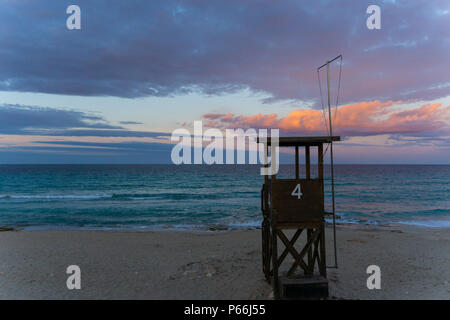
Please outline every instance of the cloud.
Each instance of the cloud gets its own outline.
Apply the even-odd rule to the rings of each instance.
[[[0,147],[0,163],[19,164],[23,163],[32,164],[42,163],[49,164],[71,164],[75,163],[92,164],[153,164],[160,163],[171,164],[170,154],[173,145],[160,143],[131,141],[118,143],[84,142],[74,140],[57,142],[41,140],[30,146],[10,146],[6,148]],[[369,164],[396,163],[403,164],[407,163],[416,164],[449,164],[450,150],[447,145],[442,148],[436,148],[423,144],[411,148],[410,142],[400,142],[396,145],[384,147],[379,145],[348,143],[338,145],[335,150],[335,163],[364,163]],[[292,153],[287,154],[280,151],[280,163],[292,163],[293,157]],[[189,170],[186,166],[179,170]],[[445,144],[445,141],[440,141]]]
[[[442,147],[449,148],[450,146],[450,141],[449,137],[440,137],[416,136],[415,135],[405,136],[396,134],[388,136],[390,140],[399,142],[398,146],[399,145],[405,146],[408,145],[417,147],[418,146],[427,146],[431,144],[438,147]],[[449,132],[446,133],[449,134]]]
[[[121,127],[110,125],[101,117],[74,110],[65,110],[43,107],[4,104],[0,106],[0,133],[7,134],[18,134],[28,130],[45,129],[51,128],[52,129],[82,128],[99,129],[121,129]]]
[[[444,107],[440,104],[426,104],[419,107],[399,112],[395,107],[401,105],[403,101],[384,101],[375,100],[367,102],[345,105],[339,108],[333,123],[334,133],[346,136],[366,136],[386,134],[406,135],[413,136],[434,134],[435,135],[450,135],[450,106]],[[308,135],[320,135],[327,134],[326,117],[322,111],[311,109],[299,109],[293,111],[284,117],[280,117],[276,114],[260,114],[248,116],[224,114],[204,115],[204,118],[209,120],[208,125],[224,128],[278,128],[287,134]]]
[[[0,134],[32,135],[49,136],[74,136],[81,137],[85,136],[108,137],[148,137],[153,138],[169,136],[168,133],[159,132],[139,131],[127,130],[122,127],[109,124],[103,117],[86,113],[80,111],[59,109],[44,107],[4,104],[0,106]]]
[[[120,124],[127,125],[134,124],[138,125],[139,124],[143,124],[142,122],[130,121],[120,121]]]
[[[170,136],[170,133],[161,132],[145,131],[121,130],[94,130],[72,129],[66,130],[40,130],[28,131],[24,134],[32,135],[51,136],[77,137],[125,137],[148,138],[152,138],[165,137]]]
[[[39,141],[34,141],[32,146],[19,146],[18,149],[29,150],[46,150],[61,151],[72,150],[95,151],[125,151],[128,153],[141,153],[156,152],[160,151],[165,152],[170,152],[172,145],[166,143],[152,142],[141,142],[137,141],[123,142],[107,142],[109,143],[101,142],[69,141],[48,141],[43,140]],[[49,146],[54,145],[58,147]],[[95,150],[100,149],[102,150]]]
[[[47,140],[35,140],[31,145],[25,146],[8,146],[7,149],[0,146],[0,163],[86,163],[90,164],[95,163],[101,163],[105,164],[114,163],[153,164],[157,163],[162,164],[172,164],[171,155],[173,144],[157,142],[128,141],[124,142],[93,142],[70,140],[61,141]],[[291,155],[280,151],[280,160],[282,163],[290,160]],[[193,157],[195,148],[193,146],[190,153]],[[246,151],[246,158],[249,159],[248,151]]]
[[[348,103],[359,101],[424,99],[429,100],[450,95],[450,84],[448,79],[450,43],[449,14],[441,14],[449,10],[449,1],[417,1],[407,0],[381,3],[382,29],[373,31],[366,28],[366,9],[372,1],[277,1],[269,0],[249,1],[235,0],[223,1],[189,0],[131,1],[83,0],[76,1],[82,11],[82,30],[69,32],[65,26],[66,15],[65,10],[71,1],[40,1],[3,1],[0,5],[0,64],[0,90],[38,92],[72,95],[133,97],[152,96],[166,96],[195,91],[211,94],[222,94],[245,88],[269,94],[274,99],[316,100],[318,93],[316,68],[330,58],[340,53],[344,55],[343,77],[341,102]],[[333,65],[332,76],[336,79],[336,69]]]

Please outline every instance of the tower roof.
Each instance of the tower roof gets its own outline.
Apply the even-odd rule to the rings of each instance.
[[[340,141],[340,136],[314,136],[316,137],[308,136],[302,137],[279,137],[279,146],[301,146],[316,145],[325,143],[329,143],[333,141]],[[267,136],[267,145],[271,145],[271,138]],[[266,143],[266,142],[261,141],[260,137],[258,137],[257,142],[260,143]]]

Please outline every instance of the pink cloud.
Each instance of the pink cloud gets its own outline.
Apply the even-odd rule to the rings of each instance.
[[[402,111],[395,110],[395,106],[401,105],[404,101],[384,101],[374,100],[341,106],[338,110],[336,119],[333,118],[333,124],[336,134],[347,136],[363,136],[385,134],[418,134],[422,132],[445,131],[449,129],[450,111],[450,106],[444,107],[439,103],[423,105],[419,107]],[[210,113],[203,116],[207,119],[215,119],[207,125],[223,128],[278,128],[288,134],[314,135],[318,134],[322,135],[326,133],[325,119],[322,111],[313,109],[299,109],[293,111],[283,118],[274,113],[270,114],[258,114],[249,116],[226,114],[214,114],[213,118]]]

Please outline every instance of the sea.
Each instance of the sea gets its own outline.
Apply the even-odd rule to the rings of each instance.
[[[260,204],[261,189],[264,179],[260,174],[260,165],[30,165],[0,165],[0,226],[7,226],[29,230],[115,230],[148,231],[160,230],[213,231],[259,228],[262,220]],[[450,228],[450,165],[335,165],[335,196],[337,223],[373,225],[412,225],[428,228]],[[331,182],[330,167],[325,166],[326,211],[331,211]],[[279,178],[294,178],[294,165],[280,165]],[[304,167],[300,166],[300,175],[304,175]],[[317,168],[313,167],[313,176],[317,174]]]

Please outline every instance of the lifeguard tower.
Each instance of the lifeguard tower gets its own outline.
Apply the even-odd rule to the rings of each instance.
[[[261,193],[261,201],[263,217],[262,228],[262,247],[263,271],[267,280],[273,284],[274,298],[319,298],[328,296],[328,284],[326,278],[326,267],[324,219],[325,215],[324,204],[324,179],[323,144],[341,140],[339,136],[325,136],[323,137],[281,137],[278,142],[280,147],[295,147],[295,177],[288,179],[278,179],[276,175],[266,176]],[[313,148],[317,148],[318,177],[311,177],[311,152]],[[279,270],[288,253],[294,258],[294,262],[285,275],[280,277]],[[305,148],[305,172],[300,177],[299,154],[299,148]],[[302,233],[306,234],[306,239],[300,252],[294,247]],[[278,253],[278,242],[279,238],[285,247],[280,256]],[[289,229],[293,229],[294,233],[290,241],[284,232]],[[265,147],[269,149],[271,145],[271,139],[267,138]],[[303,274],[299,275],[294,272],[299,268],[303,269]],[[318,273],[314,273],[317,268]]]
[[[317,69],[320,87],[320,79],[319,70],[326,66],[327,71],[329,136],[307,137],[278,137],[278,147],[295,147],[295,177],[287,179],[279,179],[276,174],[266,176],[261,192],[261,204],[263,217],[262,228],[262,253],[263,271],[266,278],[273,285],[274,299],[317,298],[328,297],[328,289],[325,238],[325,215],[330,215],[333,219],[335,266],[337,269],[335,215],[333,147],[333,142],[340,141],[340,136],[333,136],[331,116],[330,97],[330,80],[329,71],[330,63],[338,59],[342,62],[342,54]],[[328,143],[330,147],[332,199],[332,213],[325,213],[324,172],[324,147]],[[317,151],[317,176],[312,177],[311,170],[311,153]],[[300,175],[299,154],[299,148],[304,148],[305,164],[305,170]],[[274,153],[270,137],[257,142],[264,143],[265,152],[266,156],[270,150]],[[282,269],[284,260],[289,254],[294,258],[292,265],[288,268]],[[284,250],[279,254],[278,239],[284,246]],[[292,238],[288,239],[286,232],[291,229]],[[295,245],[301,242],[300,248],[296,249]],[[341,66],[339,76],[339,86],[340,88]],[[339,93],[336,100],[337,109]],[[298,274],[297,270],[303,271]]]

